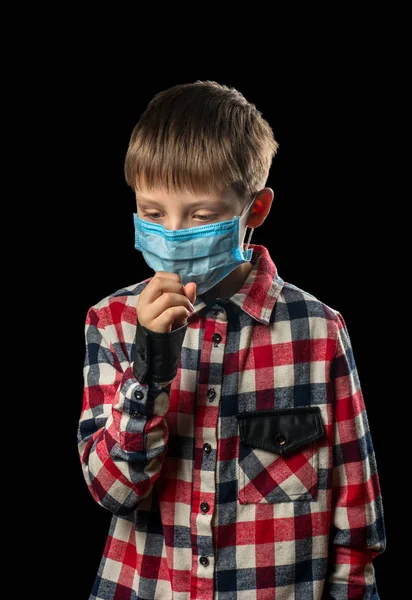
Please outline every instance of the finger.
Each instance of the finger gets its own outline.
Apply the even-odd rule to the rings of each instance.
[[[174,322],[177,321],[177,323],[182,323],[186,322],[189,316],[189,312],[187,310],[183,305],[178,307],[174,306],[169,308],[153,321],[153,329],[157,331],[161,331],[166,332],[170,331]]]
[[[178,274],[170,272],[161,271],[157,271],[159,272],[156,272],[153,278],[158,277],[162,277],[175,280],[181,282],[181,278]]]
[[[183,295],[183,289],[182,284],[175,280],[167,277],[159,277],[161,276],[152,279],[143,291],[141,295],[143,300],[145,304],[150,304],[154,302],[163,294],[169,292]]]
[[[187,296],[193,305],[196,300],[196,293],[197,287],[196,283],[192,282],[190,282],[184,286],[184,293]]]
[[[178,307],[183,306],[191,314],[194,310],[194,308],[187,297],[181,294],[175,293],[167,292],[163,294],[155,301],[146,307],[145,318],[150,322],[158,318],[163,313],[167,311],[171,307]]]

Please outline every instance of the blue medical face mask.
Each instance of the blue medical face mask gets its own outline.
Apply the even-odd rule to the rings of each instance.
[[[197,295],[201,295],[212,288],[240,265],[250,261],[253,253],[253,249],[248,249],[253,230],[251,229],[245,250],[242,250],[246,230],[245,226],[242,241],[240,237],[241,225],[255,199],[247,206],[240,217],[236,216],[231,220],[218,222],[185,229],[169,230],[159,224],[146,221],[141,219],[134,212],[135,242],[135,248],[142,252],[145,262],[156,272],[161,271],[172,272],[180,275],[183,285],[194,281],[197,285]]]

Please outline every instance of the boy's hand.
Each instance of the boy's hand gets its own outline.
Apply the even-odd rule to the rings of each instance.
[[[143,326],[152,331],[159,333],[166,333],[183,326],[194,309],[192,304],[196,299],[196,284],[191,282],[183,286],[179,275],[169,272],[159,271],[154,276],[140,295],[138,301],[136,308],[139,323]]]

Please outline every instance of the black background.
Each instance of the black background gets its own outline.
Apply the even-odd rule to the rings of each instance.
[[[84,482],[77,452],[76,433],[82,402],[85,316],[89,307],[122,287],[136,283],[153,274],[134,247],[133,214],[136,210],[133,192],[124,182],[123,165],[130,134],[141,113],[154,94],[175,84],[208,79],[235,87],[254,103],[271,125],[279,145],[268,182],[276,194],[270,214],[263,225],[254,231],[252,241],[268,248],[282,278],[305,290],[342,313],[349,329],[370,423],[382,488],[389,547],[374,563],[381,599],[390,598],[389,583],[385,578],[393,553],[390,544],[391,525],[389,472],[390,464],[385,448],[385,420],[383,416],[383,392],[378,384],[380,367],[371,338],[378,296],[369,216],[375,200],[368,192],[368,158],[375,140],[369,137],[371,120],[368,88],[362,72],[352,71],[335,78],[308,72],[306,77],[281,81],[274,77],[243,79],[212,71],[193,71],[185,75],[136,79],[84,69],[60,80],[58,90],[49,99],[55,126],[50,135],[49,160],[56,174],[54,192],[61,228],[43,240],[52,257],[54,241],[61,247],[59,267],[52,271],[50,294],[58,309],[55,325],[61,340],[60,351],[64,352],[59,395],[52,397],[60,412],[57,434],[52,434],[54,447],[61,462],[55,497],[54,515],[56,530],[48,539],[57,563],[50,570],[50,577],[60,581],[68,597],[87,600],[103,551],[111,515],[94,502]],[[57,350],[51,347],[52,359]],[[66,575],[62,584],[62,568]]]

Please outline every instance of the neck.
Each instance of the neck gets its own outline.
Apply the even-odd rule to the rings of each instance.
[[[207,300],[210,300],[218,298],[228,298],[235,294],[242,287],[253,267],[251,261],[240,265],[225,278],[202,296]]]

